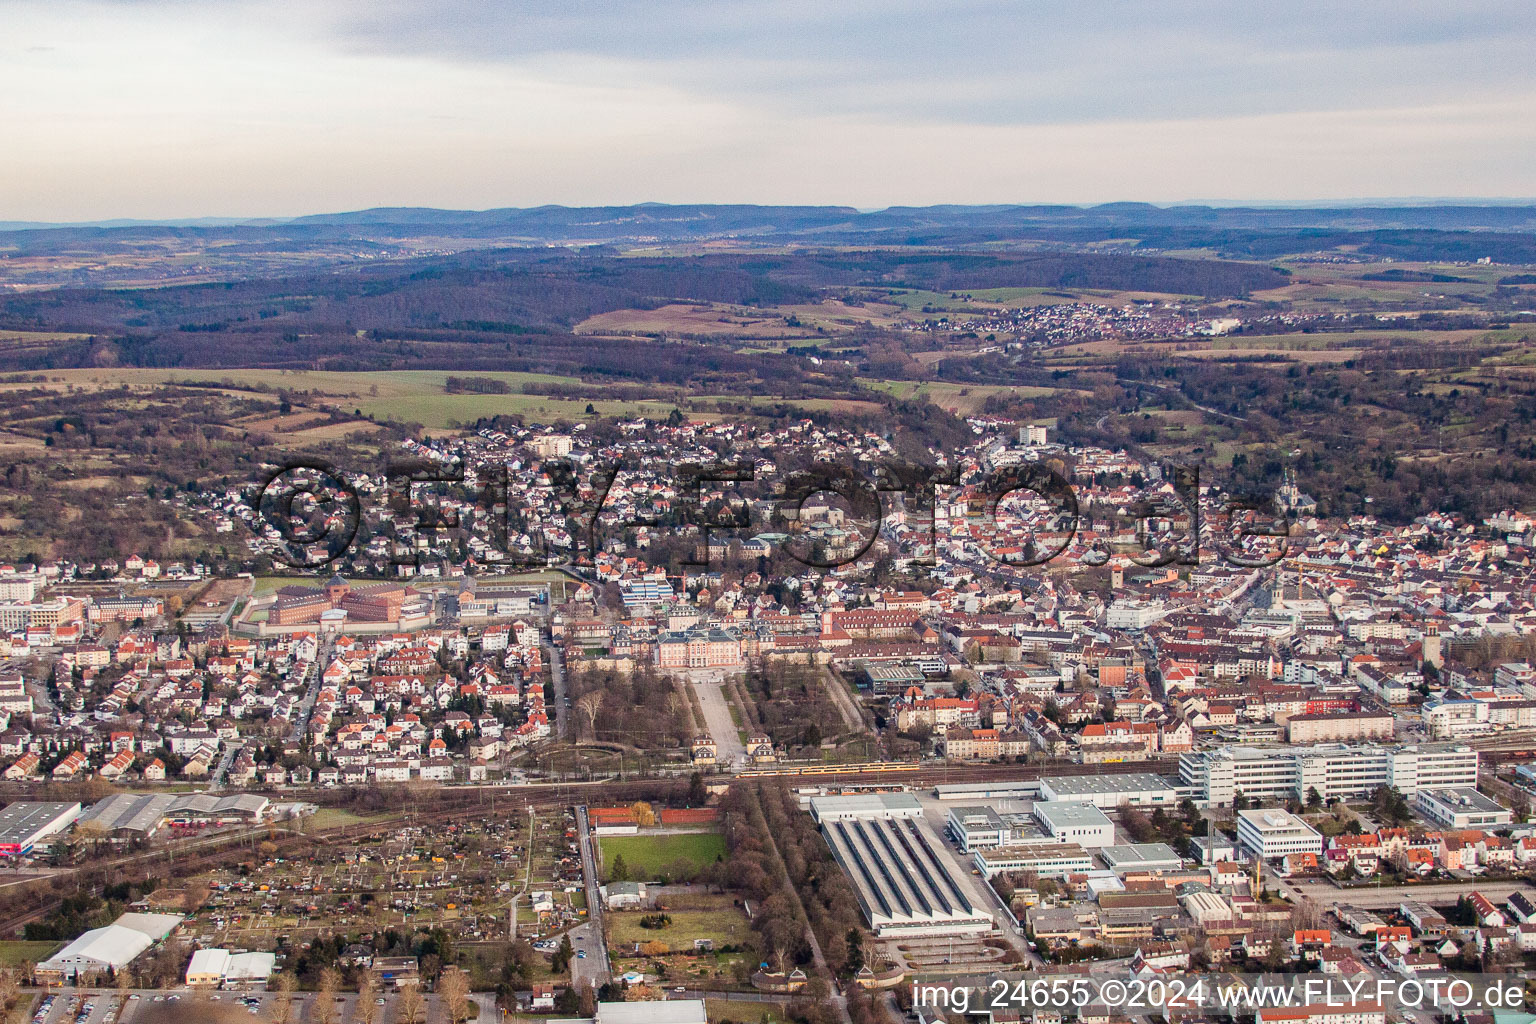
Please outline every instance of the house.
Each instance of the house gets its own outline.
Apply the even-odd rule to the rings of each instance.
[[[1508,922],[1506,915],[1490,900],[1479,892],[1474,892],[1468,895],[1467,900],[1477,917],[1478,923],[1485,927],[1504,927]]]
[[[1519,923],[1525,923],[1536,922],[1536,902],[1526,893],[1522,891],[1516,891],[1508,897],[1506,904],[1512,917]]]
[[[606,906],[614,910],[639,907],[645,904],[647,899],[646,884],[639,882],[616,881],[601,887],[600,892]]]

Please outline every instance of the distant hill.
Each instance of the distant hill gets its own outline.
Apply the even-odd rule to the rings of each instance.
[[[477,211],[406,207],[373,209],[272,220],[114,221],[76,225],[0,224],[0,251],[37,255],[86,245],[104,253],[139,251],[158,242],[245,247],[250,252],[316,252],[330,246],[342,258],[351,250],[406,245],[481,248],[495,246],[701,243],[712,241],[800,245],[959,248],[999,244],[1053,250],[1111,243],[1119,250],[1205,250],[1235,258],[1265,260],[1288,254],[1339,251],[1404,260],[1468,261],[1487,256],[1500,263],[1536,263],[1536,204],[1262,207],[1112,203],[1097,206],[1019,205],[895,207],[863,212],[848,206],[669,205],[648,203],[628,206],[507,208]]]

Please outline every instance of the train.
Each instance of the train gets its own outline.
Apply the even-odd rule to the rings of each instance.
[[[917,772],[923,766],[914,762],[869,762],[834,765],[779,766],[747,769],[737,773],[737,778],[757,778],[810,775],[880,774]]]

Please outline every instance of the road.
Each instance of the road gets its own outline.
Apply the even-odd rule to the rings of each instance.
[[[1496,902],[1501,902],[1516,890],[1536,895],[1531,884],[1520,882],[1493,882],[1473,879],[1463,882],[1447,882],[1375,887],[1341,888],[1324,881],[1293,882],[1270,874],[1265,880],[1268,885],[1293,894],[1315,904],[1319,911],[1325,911],[1336,905],[1343,904],[1365,908],[1395,907],[1405,901],[1419,901],[1438,905],[1452,903],[1459,897],[1477,891]]]
[[[558,646],[550,642],[546,647],[551,669],[552,685],[554,696],[552,711],[555,718],[555,734],[557,738],[565,738],[569,736],[570,728],[570,713],[566,703],[569,698],[563,663],[563,655]]]
[[[233,742],[226,745],[223,753],[217,765],[210,778],[209,790],[215,792],[224,789],[224,780],[232,762],[245,744],[238,742]]]
[[[332,639],[327,635],[321,639],[315,662],[306,667],[303,683],[309,684],[295,716],[294,725],[288,738],[290,742],[299,743],[306,732],[310,717],[321,686],[324,668],[328,666],[334,651]]]
[[[105,1024],[106,1015],[113,1007],[123,1006],[117,1024],[157,1024],[173,1006],[188,1010],[197,1007],[227,1007],[225,1019],[264,1022],[271,1020],[272,1008],[279,998],[276,992],[193,991],[184,987],[171,990],[135,989],[123,994],[114,989],[77,989],[67,987],[53,989],[42,1024]],[[289,1019],[296,1022],[315,1019],[314,993],[295,993],[292,997],[293,1012]],[[344,991],[337,994],[335,1020],[356,1022],[358,993]],[[375,1019],[381,1024],[395,1024],[402,1019],[398,1014],[398,995],[383,991],[377,998],[383,999],[382,1013]],[[480,1009],[480,1022],[498,1021],[494,993],[477,993],[471,997]],[[436,1022],[445,1019],[436,995],[427,994],[428,1021]],[[43,994],[38,1001],[38,1010],[49,997]]]
[[[707,676],[691,675],[689,680],[698,697],[709,734],[716,744],[718,764],[734,769],[744,763],[746,750],[731,714],[718,674],[711,674]]]
[[[572,981],[588,980],[596,988],[610,981],[612,977],[602,925],[602,906],[595,852],[585,805],[577,805],[575,810],[588,912],[588,922],[570,931],[573,948],[579,953],[585,952],[585,956],[572,959]]]
[[[917,796],[924,812],[924,823],[930,828],[943,852],[954,866],[953,875],[969,892],[976,906],[987,908],[998,928],[1002,938],[1022,956],[1025,969],[1037,969],[1044,966],[1044,962],[1029,946],[1027,939],[1014,925],[1001,897],[985,880],[972,873],[974,860],[962,852],[947,833],[947,817],[954,804],[938,800],[924,793]]]

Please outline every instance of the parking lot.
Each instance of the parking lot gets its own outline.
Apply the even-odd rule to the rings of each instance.
[[[66,990],[43,997],[32,1015],[33,1024],[159,1024],[163,1021],[183,1020],[189,1024],[222,1021],[271,1021],[273,1002],[282,997],[276,993],[224,991],[214,992],[135,990],[124,995],[113,989],[81,991]],[[374,1024],[397,1024],[400,997],[392,992],[376,997]],[[336,1024],[347,1024],[361,1020],[355,992],[336,996]],[[316,995],[310,992],[293,994],[290,1021],[294,1024],[310,1020]],[[435,996],[427,995],[428,1021],[441,1019]]]

